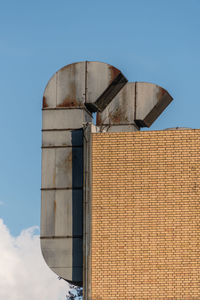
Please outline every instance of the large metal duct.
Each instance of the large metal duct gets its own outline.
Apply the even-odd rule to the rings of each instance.
[[[87,61],[72,64],[64,67],[54,74],[48,83],[45,90],[43,100],[42,148],[41,229],[41,247],[44,258],[49,267],[59,276],[73,283],[82,284],[84,266],[84,279],[88,278],[87,271],[89,267],[88,258],[90,254],[88,250],[90,242],[90,236],[88,232],[90,225],[90,212],[89,208],[91,182],[84,178],[88,176],[89,150],[89,143],[83,143],[84,135],[90,135],[87,124],[92,122],[92,113],[97,111],[97,122],[96,131],[135,131],[145,126],[149,127],[171,101],[172,97],[163,89],[153,84],[139,82],[135,83],[127,83],[127,79],[119,70],[112,66],[104,63]],[[83,217],[83,209],[85,212]]]

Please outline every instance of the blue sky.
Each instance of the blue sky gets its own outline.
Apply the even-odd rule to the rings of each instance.
[[[96,60],[109,63],[119,68],[130,81],[147,81],[155,83],[167,89],[173,97],[174,101],[151,127],[153,130],[179,126],[199,128],[200,124],[199,114],[200,104],[199,88],[200,82],[200,0],[194,0],[103,0],[99,1],[81,0],[64,0],[54,1],[50,0],[20,1],[9,0],[0,2],[0,89],[1,93],[0,128],[1,145],[0,152],[0,177],[1,181],[0,198],[0,216],[8,227],[13,235],[18,235],[22,229],[40,224],[41,150],[41,106],[43,91],[49,79],[55,71],[67,64],[78,61],[87,60]]]

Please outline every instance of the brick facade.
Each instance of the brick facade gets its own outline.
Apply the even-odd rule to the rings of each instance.
[[[200,299],[200,211],[200,159],[199,155],[200,143],[200,130],[171,130],[167,131],[155,131],[120,133],[92,133],[92,206],[91,275],[92,300],[108,300],[179,299]]]

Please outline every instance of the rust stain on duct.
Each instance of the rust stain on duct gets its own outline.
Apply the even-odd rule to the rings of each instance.
[[[43,108],[47,108],[48,107],[47,103],[46,98],[47,97],[43,96]]]
[[[73,65],[71,65],[70,70],[70,77],[74,79],[69,83],[69,89],[67,93],[68,95],[66,97],[62,102],[55,107],[68,107],[66,108],[73,107],[79,107],[81,106],[81,102],[80,104],[77,100],[76,81],[75,83],[76,73],[75,66]],[[62,72],[64,70],[63,68]]]
[[[102,120],[101,113],[98,112],[97,114],[96,123],[97,126],[106,125],[117,125],[121,124],[126,123],[128,122],[128,118],[127,118],[126,114],[121,107],[117,107],[113,112],[109,112],[108,117],[106,120]]]
[[[72,152],[71,148],[69,151],[71,151],[67,153],[66,156],[61,159],[57,165],[58,168],[64,170],[62,171],[69,173],[67,172],[71,172],[72,161],[73,159]]]
[[[72,161],[72,150],[70,150],[70,152],[67,156],[64,162],[65,162],[65,164],[71,163]]]
[[[169,93],[164,89],[161,87],[159,87],[159,91],[157,92],[156,96],[158,100],[158,106],[160,103],[160,113],[162,113],[162,112],[169,104],[173,99]]]
[[[120,109],[116,109],[114,113],[109,113],[109,119],[111,122],[112,123],[120,123],[121,119],[123,116],[122,111],[121,113]]]
[[[123,110],[123,107],[122,110],[119,106],[118,108],[116,108],[114,112],[110,113],[109,114],[109,119],[112,125],[113,124],[120,124],[124,122],[127,122],[128,121],[125,113]]]
[[[97,112],[96,120],[96,124],[97,126],[101,126],[103,122],[102,123],[101,113]]]
[[[58,173],[58,177],[57,181],[58,181],[61,175],[65,177],[72,176],[72,164],[73,156],[72,151],[70,148],[69,152],[65,153],[59,160],[57,163],[57,170],[59,170]]]
[[[142,121],[140,120],[136,120],[136,123],[138,123],[140,127],[150,127],[152,124],[164,110],[169,104],[173,99],[167,91],[161,87],[157,86],[158,88],[158,90],[156,94],[155,93],[156,101],[156,102],[154,106],[151,110]]]
[[[61,104],[57,105],[57,107],[69,107],[67,108],[72,107],[78,107],[80,106],[75,98],[70,97],[66,97],[68,98],[65,98]]]
[[[96,122],[97,126],[106,125],[117,125],[130,123],[129,116],[129,111],[130,107],[128,105],[127,97],[128,97],[126,89],[123,89],[122,92],[119,97],[115,98],[111,101],[113,101],[112,103],[105,112],[101,113],[102,112],[97,112],[97,117]]]
[[[62,161],[59,167],[63,169],[64,170],[66,170],[66,172],[70,172],[72,164],[73,157],[71,148],[70,151],[65,158],[63,162]]]
[[[159,87],[159,90],[156,96],[158,100],[162,99],[163,96],[167,93],[168,94],[166,90],[161,87]]]
[[[109,66],[109,70],[110,80],[109,84],[111,84],[116,77],[120,74],[120,71],[114,67],[113,66]]]

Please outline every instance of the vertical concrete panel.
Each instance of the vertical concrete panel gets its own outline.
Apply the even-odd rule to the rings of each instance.
[[[55,195],[56,191],[54,190],[43,190],[41,196],[41,227],[40,232],[41,236],[49,237],[55,235],[55,223],[54,221],[56,216],[55,211],[56,213],[55,200]]]
[[[54,149],[42,149],[42,188],[55,188],[56,184],[56,150]]]
[[[68,129],[61,131],[54,130],[56,131],[43,131],[42,134],[42,147],[59,147],[72,146],[72,132],[73,134],[73,146],[82,146],[82,129],[80,130],[66,130]]]
[[[82,212],[82,190],[58,190],[56,191],[55,202],[56,206],[55,215],[55,235],[58,236],[71,236],[73,237],[78,236],[82,236],[82,228],[83,222],[82,217],[83,219]]]
[[[83,170],[82,161],[83,160],[82,153],[82,148],[70,147],[68,148],[57,148],[56,151],[56,188],[82,188],[83,183],[82,180],[83,176],[82,174]]]

